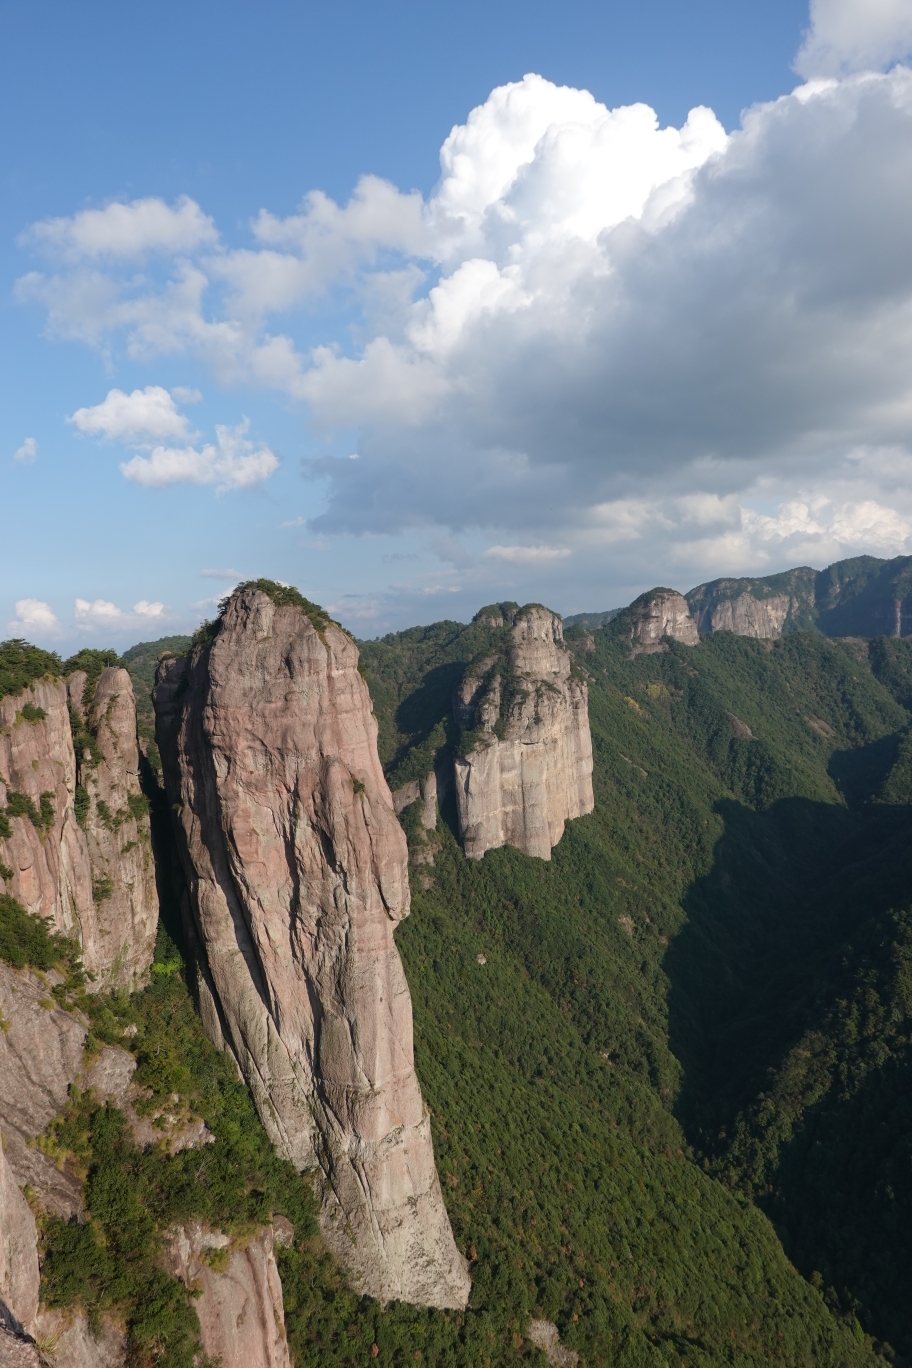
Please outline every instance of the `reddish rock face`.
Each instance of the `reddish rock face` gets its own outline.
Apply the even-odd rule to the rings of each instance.
[[[78,671],[67,681],[38,680],[21,695],[0,699],[0,809],[27,798],[39,823],[27,812],[7,814],[9,837],[0,836],[0,862],[11,872],[3,887],[30,912],[50,919],[56,929],[81,943],[82,960],[94,989],[139,986],[151,962],[159,913],[147,817],[141,813],[135,702],[130,676],[124,669],[108,668],[100,678],[86,719],[95,734],[100,760],[75,756],[68,704],[81,714],[85,675]],[[90,797],[87,810],[77,805],[77,779]],[[29,707],[46,715],[30,722],[22,710]]]
[[[571,659],[565,647],[560,616],[535,604],[517,613],[510,630],[506,661],[484,660],[461,684],[453,707],[462,728],[475,731],[477,739],[469,753],[454,760],[457,807],[465,854],[480,859],[487,850],[508,844],[546,861],[563,833],[565,821],[593,811],[592,756],[587,689],[584,681],[571,677]],[[511,691],[505,696],[505,678]]]
[[[30,1209],[20,1190],[0,1144],[0,1300],[15,1319],[14,1328],[33,1333],[38,1308],[39,1278],[36,1223]],[[0,1312],[0,1320],[9,1319]]]
[[[165,1264],[168,1272],[199,1292],[194,1306],[200,1322],[200,1336],[204,1354],[225,1368],[291,1368],[284,1324],[281,1282],[274,1255],[275,1232],[272,1226],[264,1228],[238,1248],[222,1232],[208,1230],[199,1223],[174,1228],[165,1249]],[[224,1266],[217,1270],[206,1260],[216,1251],[222,1252]]]
[[[0,861],[12,872],[3,889],[17,899],[28,911],[50,919],[57,929],[82,941],[84,928],[91,942],[95,936],[91,870],[86,839],[75,818],[76,765],[67,704],[67,688],[63,681],[38,680],[25,693],[0,699],[0,807],[7,807],[15,795],[25,796],[39,814],[43,793],[48,821],[37,827],[28,815],[8,815],[10,834],[5,840],[0,834]],[[21,711],[29,705],[46,716],[29,722]]]
[[[158,916],[158,905],[148,819],[140,788],[135,699],[130,674],[124,669],[110,666],[102,672],[87,712],[101,758],[97,764],[80,764],[80,776],[90,800],[85,823],[96,908],[97,942],[86,949],[85,964],[105,986],[139,987],[153,958]],[[68,682],[77,707],[81,706],[83,676],[77,672]]]
[[[363,1292],[428,1305],[464,1306],[470,1289],[466,1268],[454,1245],[434,1164],[429,1121],[414,1072],[410,997],[392,931],[409,910],[406,845],[377,756],[377,729],[353,641],[333,623],[316,628],[300,607],[280,607],[256,588],[241,588],[231,597],[214,642],[185,660],[163,660],[155,692],[157,730],[170,802],[176,808],[191,894],[192,924],[201,970],[200,998],[209,1035],[235,1055],[276,1148],[301,1168],[320,1166],[323,1177],[323,1227],[327,1240]]]

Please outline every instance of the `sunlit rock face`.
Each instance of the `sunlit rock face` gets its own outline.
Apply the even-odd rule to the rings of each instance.
[[[0,810],[6,809],[0,832],[0,864],[5,865],[4,889],[32,913],[50,919],[57,930],[79,942],[91,989],[140,986],[152,959],[158,912],[148,821],[140,791],[135,701],[128,671],[111,667],[103,672],[91,702],[84,710],[81,697],[87,676],[78,671],[66,681],[38,680],[21,694],[0,700]],[[76,757],[69,708],[91,731],[92,747]]]
[[[126,669],[108,666],[99,677],[91,701],[83,707],[84,675],[79,671],[68,678],[71,707],[85,718],[97,744],[93,762],[80,764],[80,776],[89,799],[84,820],[90,862],[97,937],[93,946],[84,945],[86,966],[104,986],[135,987],[143,982],[153,957],[158,917],[158,905],[148,817],[140,786],[135,697],[131,677]]]
[[[792,600],[789,595],[776,595],[760,598],[747,591],[734,598],[726,599],[706,605],[696,618],[698,629],[702,634],[723,631],[758,639],[779,639],[792,607]]]
[[[277,1150],[301,1168],[318,1167],[322,1174],[322,1225],[326,1239],[363,1293],[427,1305],[463,1306],[470,1291],[466,1266],[455,1247],[435,1170],[429,1121],[413,1066],[411,999],[392,932],[409,910],[406,843],[378,760],[376,723],[352,638],[316,610],[280,605],[256,587],[244,586],[231,596],[215,639],[181,660],[162,660],[155,691],[158,739],[190,888],[189,929],[199,958],[202,1017],[212,1038],[235,1056]]]
[[[0,861],[6,868],[3,891],[13,896],[30,912],[49,919],[57,930],[80,940],[87,954],[95,955],[98,937],[92,893],[92,876],[86,837],[75,817],[77,769],[68,710],[67,686],[62,680],[37,680],[21,694],[0,699],[0,809],[5,809],[5,822],[0,823]]]
[[[508,626],[504,654],[484,659],[466,673],[454,699],[454,713],[463,733],[462,753],[454,760],[455,788],[461,838],[467,857],[480,859],[487,850],[508,844],[546,861],[563,833],[565,822],[590,812],[594,805],[592,782],[592,750],[588,716],[588,692],[584,680],[571,674],[571,656],[564,646],[561,617],[538,604],[518,610],[508,623],[490,616],[478,618],[489,626]]]
[[[629,626],[632,654],[637,655],[663,652],[668,649],[666,639],[670,638],[689,646],[699,645],[699,633],[686,599],[674,590],[658,588],[640,596],[624,614]]]
[[[196,1292],[195,1308],[199,1321],[203,1353],[223,1368],[291,1368],[285,1328],[281,1282],[274,1254],[277,1233],[273,1226],[263,1228],[235,1246],[224,1232],[208,1229],[198,1222],[172,1229],[165,1248],[166,1270]],[[220,1250],[222,1266],[214,1269],[211,1262],[212,1253]]]

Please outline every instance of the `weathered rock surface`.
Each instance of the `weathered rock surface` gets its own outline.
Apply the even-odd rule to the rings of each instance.
[[[49,1213],[66,1218],[83,1213],[81,1182],[73,1172],[58,1167],[51,1158],[29,1142],[41,1135],[67,1102],[69,1088],[81,1072],[87,1027],[75,1014],[58,1008],[48,996],[48,987],[40,977],[28,971],[16,971],[0,961],[0,1016],[5,1024],[0,1033],[0,1124],[8,1163],[18,1187],[32,1186]]]
[[[436,773],[432,771],[421,780],[414,780],[393,791],[392,796],[395,811],[398,816],[408,807],[419,800],[422,804],[421,823],[426,830],[435,830],[437,822],[437,805],[438,787]]]
[[[454,699],[454,713],[470,744],[466,754],[454,760],[455,787],[460,829],[466,856],[480,859],[487,850],[508,844],[547,861],[568,820],[590,812],[594,805],[587,687],[583,681],[571,676],[571,658],[564,645],[561,618],[544,607],[531,605],[516,612],[509,624],[505,657],[484,659],[466,675]]]
[[[322,1226],[330,1247],[349,1268],[357,1289],[378,1297],[441,1306],[464,1306],[470,1289],[466,1267],[454,1244],[434,1163],[430,1127],[414,1071],[410,996],[392,931],[409,909],[406,846],[378,760],[376,726],[354,643],[341,629],[318,618],[316,627],[301,607],[280,607],[255,587],[241,587],[230,599],[214,642],[185,659],[162,661],[155,690],[157,730],[169,799],[176,810],[192,903],[190,926],[201,968],[200,996],[204,1022],[212,1038],[234,1054],[277,1150],[301,1168],[320,1166],[323,1177]]]
[[[100,763],[75,755],[68,704],[80,706],[85,676],[80,672],[63,681],[38,680],[20,695],[0,699],[0,809],[5,808],[9,835],[0,834],[0,862],[11,872],[3,887],[30,912],[50,919],[57,930],[80,942],[84,965],[96,989],[114,986],[136,987],[147,970],[152,958],[158,911],[147,816],[141,814],[135,705],[131,681],[126,670],[107,669],[99,681],[88,722],[97,735]],[[83,828],[77,820],[77,782],[93,795]],[[46,715],[29,722],[22,709],[29,707]],[[14,812],[24,799],[32,809]]]
[[[158,915],[158,904],[151,848],[149,820],[140,786],[135,697],[129,672],[123,668],[109,667],[102,672],[86,712],[86,720],[95,737],[100,758],[93,764],[79,758],[79,777],[91,800],[84,824],[96,902],[97,946],[86,948],[85,966],[97,975],[102,985],[135,988],[142,983],[153,957]],[[83,714],[82,695],[86,677],[79,671],[68,679],[71,706]]]
[[[38,680],[25,693],[0,699],[0,809],[8,806],[14,794],[23,795],[40,815],[42,794],[48,821],[37,827],[28,815],[6,814],[10,833],[5,839],[0,830],[0,862],[12,872],[4,888],[30,912],[50,919],[58,930],[91,945],[96,937],[91,872],[86,839],[75,818],[76,765],[67,704],[67,689],[63,681]],[[21,713],[29,705],[46,716],[30,722]]]
[[[8,1309],[3,1321],[15,1332],[33,1332],[38,1309],[39,1289],[39,1270],[37,1250],[37,1230],[33,1215],[17,1184],[0,1142],[0,1302]]]
[[[662,652],[668,650],[666,638],[670,638],[691,646],[699,645],[699,632],[691,614],[687,601],[682,595],[672,590],[659,588],[640,596],[627,611],[629,618],[632,655]]]
[[[756,597],[747,591],[734,598],[710,604],[701,611],[696,619],[699,631],[703,634],[721,631],[728,631],[738,635],[761,639],[778,639],[793,606],[791,596],[783,594],[764,597]]]
[[[260,1231],[242,1247],[232,1247],[228,1236],[195,1223],[174,1229],[165,1250],[166,1270],[200,1293],[195,1302],[204,1353],[220,1362],[222,1368],[291,1368],[285,1332],[281,1282],[274,1255],[275,1232],[271,1226]],[[214,1253],[222,1256],[214,1268],[209,1261]]]
[[[28,1337],[20,1336],[13,1327],[8,1327],[4,1316],[2,1304],[0,1304],[0,1368],[44,1368],[36,1344]]]
[[[103,1320],[96,1336],[92,1331],[84,1314],[76,1312],[62,1312],[41,1308],[37,1317],[35,1337],[45,1350],[41,1362],[54,1368],[122,1368],[126,1358],[126,1336],[120,1327],[108,1320]]]

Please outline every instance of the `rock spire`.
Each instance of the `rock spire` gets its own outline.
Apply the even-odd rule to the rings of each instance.
[[[295,591],[262,581],[235,589],[219,621],[217,634],[184,658],[161,661],[154,696],[166,787],[176,817],[189,888],[188,927],[199,960],[202,1018],[213,1040],[232,1053],[251,1089],[265,1127],[279,1151],[299,1167],[321,1170],[323,1235],[360,1290],[377,1297],[445,1307],[463,1307],[469,1294],[468,1270],[453,1241],[434,1162],[429,1119],[413,1067],[411,999],[392,932],[409,910],[406,844],[377,755],[377,728],[353,639]]]

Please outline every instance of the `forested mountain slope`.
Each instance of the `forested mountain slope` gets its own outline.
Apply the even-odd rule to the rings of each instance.
[[[243,1085],[206,1037],[192,999],[198,978],[180,915],[186,897],[153,743],[144,737],[162,920],[151,986],[142,993],[85,994],[69,946],[47,943],[11,898],[0,899],[0,956],[45,973],[59,965],[51,1002],[86,1021],[89,1060],[105,1045],[132,1053],[151,1116],[166,1106],[185,1125],[204,1123],[214,1138],[201,1153],[138,1149],[118,1108],[78,1091],[41,1143],[82,1188],[86,1212],[77,1224],[52,1216],[42,1225],[42,1296],[53,1311],[123,1327],[129,1361],[191,1368],[200,1346],[194,1297],[162,1268],[162,1250],[174,1225],[206,1221],[242,1246],[256,1230],[293,1224],[292,1242],[277,1249],[289,1349],[296,1365],[425,1363],[460,1368],[546,1362],[528,1335],[531,1320],[554,1321],[565,1347],[585,1365],[786,1365],[843,1368],[912,1360],[912,1325],[906,1292],[912,1198],[909,1016],[912,1011],[912,640],[837,640],[803,632],[766,642],[723,632],[632,657],[629,613],[595,629],[568,629],[575,678],[586,685],[594,755],[595,811],[569,822],[548,863],[505,846],[468,861],[457,839],[453,793],[444,794],[435,831],[422,827],[420,802],[401,813],[411,846],[412,913],[395,932],[413,1000],[417,1075],[432,1115],[436,1161],[456,1242],[469,1261],[473,1292],[465,1312],[386,1305],[351,1292],[318,1235],[308,1181],[275,1156]],[[462,739],[452,720],[452,694],[468,668],[497,646],[484,612],[474,624],[440,623],[358,645],[379,728],[379,751],[392,788],[446,766]],[[156,656],[188,644],[164,640],[130,650],[141,730]],[[27,679],[57,665],[37,655]]]
[[[520,1285],[594,1360],[610,1361],[607,1327],[623,1308],[640,1337],[720,1356],[733,1329],[740,1352],[768,1362],[790,1353],[823,1362],[823,1345],[788,1343],[791,1333],[827,1335],[838,1321],[912,1353],[904,1280],[909,1201],[907,906],[909,902],[910,770],[907,738],[912,642],[840,642],[801,633],[772,644],[724,634],[631,661],[619,625],[567,631],[588,681],[595,764],[596,812],[570,825],[549,866],[501,849],[476,866],[463,861],[446,821],[439,827],[435,867],[415,892],[415,914],[398,935],[415,996],[418,1067],[427,1095],[441,1116],[437,1155],[456,1169],[450,1203],[458,1234],[477,1243],[481,1225],[520,1298]],[[447,691],[478,648],[477,629],[445,622],[362,645],[362,660],[380,723],[381,753],[394,777],[422,767],[448,743]],[[781,1246],[837,1314],[829,1326],[808,1285],[796,1283]],[[508,1191],[526,1222],[524,1269],[516,1268],[517,1219],[505,1201]],[[477,1141],[455,1122],[468,1104],[474,1109]],[[565,1262],[581,1247],[588,1267],[573,1278]],[[743,1267],[718,1240],[724,1231],[748,1259]],[[744,1202],[746,1195],[770,1214],[779,1236]],[[512,1174],[527,1174],[534,1206]],[[491,1275],[490,1251],[475,1280]]]

